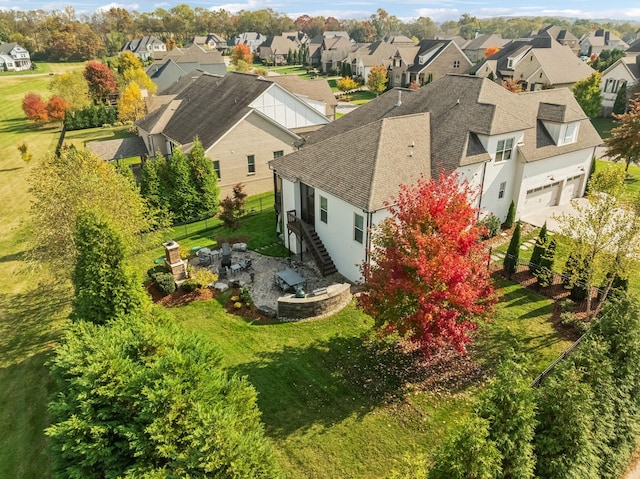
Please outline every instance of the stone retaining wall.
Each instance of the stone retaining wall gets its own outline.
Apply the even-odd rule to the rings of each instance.
[[[296,298],[293,294],[278,298],[277,312],[278,318],[289,319],[302,319],[325,315],[339,310],[351,301],[350,285],[347,283],[329,285],[324,293],[303,298]]]

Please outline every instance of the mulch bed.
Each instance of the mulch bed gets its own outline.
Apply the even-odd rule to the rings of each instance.
[[[186,292],[182,288],[178,287],[175,292],[165,296],[156,283],[153,282],[146,285],[147,292],[151,297],[154,303],[167,307],[178,307],[194,301],[205,301],[213,299],[223,294],[214,288],[208,288],[198,289],[192,292]],[[270,318],[260,313],[254,305],[250,306],[243,305],[241,308],[235,308],[234,303],[230,298],[234,296],[240,296],[240,288],[228,289],[229,294],[223,306],[227,313],[239,316],[248,319],[258,320],[262,322],[278,322],[278,319]]]

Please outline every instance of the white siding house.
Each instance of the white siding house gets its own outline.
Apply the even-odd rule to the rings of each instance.
[[[362,281],[360,267],[367,259],[367,249],[370,245],[369,229],[390,214],[385,206],[397,196],[399,184],[413,184],[420,176],[430,177],[441,172],[456,172],[478,192],[474,201],[480,217],[493,214],[503,221],[513,200],[518,218],[543,207],[567,203],[573,198],[583,195],[595,148],[602,141],[568,88],[515,94],[487,79],[463,75],[450,75],[415,91],[399,89],[385,93],[373,101],[310,135],[300,150],[270,162],[276,178],[276,201],[286,245],[292,252],[309,251],[316,257],[328,256],[341,274],[351,281]],[[318,249],[327,255],[314,253]]]

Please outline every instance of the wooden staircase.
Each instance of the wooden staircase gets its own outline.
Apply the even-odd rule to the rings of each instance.
[[[326,276],[337,272],[337,269],[325,247],[314,228],[299,219],[295,216],[295,212],[288,212],[287,215],[288,220],[287,224],[289,229],[298,235],[301,240],[307,245],[307,248],[311,253],[319,269],[322,276]]]

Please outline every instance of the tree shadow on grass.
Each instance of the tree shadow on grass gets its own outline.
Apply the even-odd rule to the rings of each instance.
[[[57,337],[58,333],[52,322],[61,316],[70,303],[71,294],[68,287],[48,283],[38,285],[29,291],[18,293],[6,293],[0,294],[0,350],[2,354],[0,363],[5,365],[18,362],[48,347]]]
[[[328,427],[354,415],[362,417],[376,408],[404,402],[409,391],[417,388],[450,393],[467,388],[470,383],[478,380],[478,375],[449,366],[460,358],[459,354],[450,355],[437,355],[427,361],[419,350],[408,351],[396,342],[389,340],[372,340],[362,337],[335,337],[326,341],[318,341],[304,348],[286,347],[280,351],[264,353],[255,361],[239,365],[232,372],[247,376],[258,392],[258,402],[267,434],[273,437],[285,437],[297,430],[309,428],[316,425]]]

